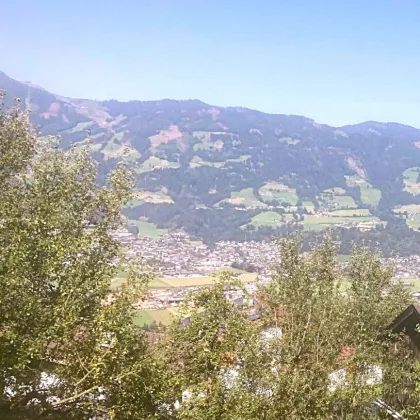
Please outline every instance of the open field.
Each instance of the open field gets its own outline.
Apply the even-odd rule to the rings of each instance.
[[[418,204],[408,204],[410,205],[405,205],[396,207],[393,209],[394,213],[402,213],[406,212],[409,214],[420,214],[420,205]]]
[[[113,158],[117,158],[124,157],[130,160],[135,161],[141,157],[141,154],[136,150],[130,147],[117,143],[115,138],[120,134],[125,134],[123,133],[117,133],[111,140],[107,142],[104,148],[102,148],[101,152],[104,153],[105,159]]]
[[[360,187],[361,199],[364,204],[373,206],[377,206],[381,198],[381,192],[380,190],[373,187],[368,184],[368,186],[364,187]]]
[[[155,278],[149,285],[149,289],[160,289],[184,287],[193,287],[208,286],[214,284],[216,278],[213,276],[205,276],[201,277],[171,277]],[[214,273],[216,275],[223,271],[228,271],[235,274],[238,274],[238,278],[241,282],[246,283],[256,281],[257,277],[257,273],[249,273],[229,267],[219,270]],[[120,276],[112,280],[110,288],[115,289],[121,286],[125,281],[124,273],[120,273]]]
[[[161,323],[164,325],[168,325],[171,323],[177,312],[177,308],[165,308],[167,309],[151,310],[137,310],[135,314],[134,324],[141,327],[145,325],[145,324],[150,325],[155,321],[157,324]]]
[[[172,198],[168,196],[168,195],[161,191],[157,191],[153,192],[144,190],[140,190],[142,191],[135,192],[134,195],[135,200],[138,200],[144,202],[159,204],[172,204],[173,202]]]
[[[194,287],[205,286],[209,285],[214,284],[215,277],[211,276],[207,276],[203,277],[188,277],[172,278],[165,277],[160,280],[166,285],[164,287],[170,288],[183,287]],[[258,274],[252,273],[245,273],[239,275],[238,279],[245,283],[251,282],[256,280]],[[162,288],[160,287],[154,287],[157,288]],[[230,271],[229,269],[225,271]]]
[[[356,208],[356,209],[335,210],[329,213],[330,216],[335,217],[343,217],[362,216],[371,216],[370,210],[366,209],[360,209]]]
[[[331,188],[324,190],[324,193],[331,193],[337,195],[345,195],[346,191],[346,190],[340,187],[335,187]]]
[[[405,283],[411,283],[411,285],[410,289],[412,293],[419,291],[420,291],[420,278],[414,277],[409,277],[405,278],[401,278],[400,280]]]
[[[140,173],[148,172],[152,171],[156,169],[175,169],[180,167],[180,164],[176,162],[171,162],[166,160],[160,159],[154,156],[151,156],[151,157],[141,164],[140,168],[137,170],[139,174]]]
[[[336,226],[347,226],[345,227],[356,226],[362,229],[370,229],[376,225],[381,222],[379,218],[372,216],[349,217],[324,215],[304,215],[304,230],[320,230],[325,229]]]
[[[279,182],[267,182],[264,186],[259,189],[259,192],[262,198],[265,202],[269,201],[276,200],[280,203],[287,203],[290,205],[295,206],[298,200],[298,197],[295,189],[290,188],[286,185]]]
[[[413,214],[408,217],[406,221],[408,226],[416,230],[420,230],[420,214]]]
[[[193,168],[197,168],[203,166],[208,166],[212,167],[219,168],[223,167],[225,164],[225,162],[214,162],[206,161],[201,158],[198,156],[194,156],[191,160],[189,164],[190,167]]]
[[[129,224],[137,226],[139,230],[139,235],[141,236],[153,238],[157,238],[164,234],[168,232],[168,230],[166,229],[161,229],[157,228],[155,224],[143,220],[139,220],[129,219]]]
[[[302,202],[304,208],[310,213],[314,212],[315,207],[313,202],[308,200],[306,200]]]
[[[194,137],[200,140],[200,143],[194,144],[193,149],[194,151],[205,150],[221,150],[224,144],[221,139],[215,140],[212,141],[211,136],[214,135],[220,134],[220,137],[228,135],[233,136],[229,133],[219,132],[208,132],[196,131],[192,133]]]
[[[410,193],[411,194],[416,195],[420,194],[420,183],[419,181],[420,167],[412,167],[407,169],[403,172],[404,178],[404,182],[405,186],[404,190]]]
[[[250,224],[254,225],[257,228],[261,226],[269,226],[275,228],[285,222],[293,219],[292,214],[284,214],[282,215],[276,212],[272,211],[268,211],[260,213],[252,218]]]
[[[360,190],[361,200],[364,204],[372,206],[377,206],[381,198],[381,192],[379,189],[375,188],[369,183],[364,179],[358,175],[355,175],[346,177],[346,182],[349,187],[359,187]]]
[[[238,163],[247,161],[250,157],[251,159],[251,155],[241,155],[241,156],[237,158],[227,159],[226,162]]]
[[[321,194],[319,198],[328,208],[333,209],[347,209],[358,208],[354,200],[351,196],[345,195],[339,195],[335,193],[330,192],[326,190]]]
[[[231,193],[231,197],[221,201],[223,202],[227,202],[233,205],[242,205],[246,207],[258,207],[262,208],[267,207],[267,205],[258,200],[255,196],[252,188],[247,188],[240,191]]]
[[[70,129],[64,130],[64,133],[71,133],[87,130],[87,128],[93,124],[92,121],[89,121],[85,122],[80,122]]]

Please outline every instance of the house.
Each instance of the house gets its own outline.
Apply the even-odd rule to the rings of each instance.
[[[412,304],[405,310],[397,316],[388,328],[388,330],[395,334],[399,334],[404,333],[409,338],[412,349],[414,353],[414,357],[418,360],[420,360],[420,334],[419,330],[420,322],[420,305]]]

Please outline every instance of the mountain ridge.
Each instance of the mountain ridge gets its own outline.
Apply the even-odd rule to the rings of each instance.
[[[43,91],[62,99],[67,99],[73,101],[90,101],[98,103],[105,103],[113,101],[121,103],[128,103],[139,102],[147,104],[150,104],[162,102],[195,102],[208,107],[230,109],[241,109],[245,110],[273,116],[281,116],[300,117],[309,120],[318,124],[327,126],[336,129],[352,127],[356,127],[368,124],[377,125],[398,125],[398,126],[411,128],[420,132],[420,128],[415,127],[409,124],[402,124],[395,121],[381,121],[371,120],[355,123],[351,123],[340,126],[333,125],[326,123],[319,123],[313,118],[298,114],[275,113],[263,111],[258,109],[246,107],[239,105],[233,105],[221,106],[207,103],[197,98],[179,99],[169,98],[165,98],[150,100],[131,99],[122,101],[117,98],[93,99],[89,98],[73,97],[62,95],[58,93],[51,92],[45,87],[35,84],[31,81],[21,81],[8,76],[4,71],[0,70],[0,83],[3,84],[5,78],[12,80],[15,82],[23,84],[31,88]]]
[[[124,211],[130,226],[186,230],[193,238],[211,241],[222,239],[248,240],[265,238],[298,230],[311,233],[321,231],[328,227],[374,233],[401,225],[405,236],[416,235],[420,225],[420,129],[394,122],[384,123],[372,121],[339,127],[320,124],[307,117],[283,114],[270,114],[242,107],[223,107],[207,104],[197,99],[185,100],[130,101],[122,102],[115,99],[100,101],[59,96],[37,87],[19,82],[0,72],[0,88],[8,90],[5,106],[11,106],[15,96],[20,97],[22,106],[29,109],[32,123],[39,128],[41,135],[61,135],[63,147],[84,142],[88,129],[91,134],[93,154],[99,165],[101,181],[123,156],[137,166],[136,197]]]

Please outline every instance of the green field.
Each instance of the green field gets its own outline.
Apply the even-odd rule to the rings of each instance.
[[[420,214],[413,214],[409,216],[406,221],[407,221],[407,225],[413,229],[418,230],[420,230]]]
[[[349,187],[359,187],[360,190],[361,200],[364,204],[372,206],[377,206],[381,198],[381,192],[379,189],[375,188],[369,183],[358,175],[355,175],[346,177],[346,182]]]
[[[420,291],[420,278],[414,277],[409,277],[407,278],[401,278],[400,280],[403,282],[408,282],[412,284],[410,288],[411,292],[413,293],[419,291]]]
[[[241,155],[241,156],[237,158],[227,159],[226,162],[238,163],[247,161],[250,157],[251,159],[251,155]]]
[[[192,287],[205,286],[209,285],[214,284],[216,277],[212,276],[206,276],[202,277],[181,277],[179,278],[165,277],[160,280],[164,283],[165,287],[171,288],[184,287]],[[255,281],[258,275],[254,273],[245,273],[239,275],[238,279],[245,283]],[[160,288],[159,286],[154,288]],[[229,269],[225,271],[230,271]]]
[[[359,209],[357,208],[355,209],[336,210],[331,212],[328,214],[332,217],[350,217],[367,216],[371,216],[370,210],[366,209]]]
[[[306,200],[302,202],[304,208],[310,213],[314,212],[315,207],[313,202],[308,200]]]
[[[89,122],[80,122],[70,129],[62,131],[65,133],[72,133],[81,131],[86,130],[89,126],[93,124],[92,121],[87,121]]]
[[[420,184],[419,179],[420,171],[420,167],[412,167],[407,169],[403,172],[404,178],[404,182],[405,186],[404,190],[410,193],[411,194],[416,195],[420,194]]]
[[[295,189],[290,188],[282,183],[276,182],[269,182],[259,189],[259,192],[264,202],[276,200],[280,203],[287,203],[292,206],[297,205],[298,197]]]
[[[166,160],[160,159],[154,156],[151,156],[151,157],[141,164],[140,168],[136,171],[139,173],[143,173],[152,171],[156,169],[175,169],[180,167],[180,164],[176,162],[171,162]]]
[[[158,324],[161,323],[164,325],[169,325],[175,317],[177,312],[177,308],[165,308],[167,309],[151,310],[136,310],[135,313],[134,324],[140,327],[144,326],[146,324],[150,326],[154,321]]]
[[[337,195],[345,195],[346,191],[346,190],[340,187],[335,187],[331,188],[324,190],[324,193],[331,193]]]
[[[365,188],[360,188],[361,198],[361,200],[364,204],[373,206],[377,206],[381,198],[381,191],[378,189],[369,186]]]
[[[225,162],[212,162],[206,161],[201,158],[197,156],[194,156],[191,160],[189,166],[192,168],[197,168],[203,166],[208,166],[212,167],[219,168],[223,167],[225,164]]]
[[[304,230],[321,230],[329,228],[340,225],[348,227],[352,226],[356,226],[362,229],[369,229],[375,226],[381,222],[379,218],[372,216],[348,217],[339,216],[323,215],[304,215]]]
[[[405,218],[407,225],[411,228],[416,230],[420,230],[420,205],[416,204],[408,204],[410,205],[405,205],[397,207],[393,209],[394,213],[401,216],[401,217]],[[407,212],[407,216],[403,215]]]
[[[403,172],[403,174],[406,181],[413,183],[417,183],[419,180],[420,167],[412,167],[407,169]]]
[[[231,193],[231,197],[221,201],[223,202],[227,202],[233,205],[242,205],[248,208],[251,207],[257,207],[262,208],[267,207],[267,205],[258,200],[255,196],[252,188],[247,188],[240,191]]]
[[[274,228],[288,221],[293,220],[293,216],[290,214],[284,214],[282,215],[276,212],[270,211],[260,213],[252,218],[250,224],[254,225],[257,228],[261,226],[269,226]]]
[[[194,151],[205,150],[220,150],[223,146],[223,141],[219,140],[212,141],[211,136],[219,134],[223,135],[227,135],[229,133],[219,132],[208,132],[196,131],[192,133],[194,137],[200,140],[200,143],[194,144],[193,149]]]
[[[404,205],[396,207],[393,209],[394,213],[402,213],[406,212],[409,214],[420,214],[420,205],[418,204],[410,204],[408,205]]]
[[[168,232],[168,230],[166,229],[158,229],[155,224],[146,221],[129,219],[129,224],[137,226],[139,230],[139,235],[141,236],[153,238],[158,238],[162,235]]]
[[[135,161],[141,157],[141,154],[136,150],[130,147],[122,145],[116,141],[125,134],[122,132],[115,135],[111,140],[106,143],[105,147],[101,150],[105,157],[105,159],[123,157],[125,157],[130,160]]]
[[[358,208],[354,200],[351,196],[345,195],[338,195],[331,193],[322,193],[320,197],[320,201],[322,201],[324,205],[330,209],[347,209]]]
[[[212,276],[204,276],[202,277],[178,277],[180,278],[171,277],[155,278],[149,285],[149,289],[160,289],[184,287],[196,287],[212,285],[218,277]],[[249,273],[229,267],[218,270],[213,274],[217,275],[223,271],[227,271],[238,275],[238,278],[241,282],[246,283],[256,281],[257,277],[257,273]],[[110,288],[115,289],[121,286],[125,281],[124,273],[120,273],[119,277],[112,280]]]

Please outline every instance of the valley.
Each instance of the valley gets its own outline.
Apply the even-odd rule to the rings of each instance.
[[[211,244],[221,241],[260,241],[300,231],[308,245],[332,227],[340,239],[346,242],[379,242],[385,254],[395,251],[406,255],[420,253],[420,189],[419,176],[420,151],[419,147],[420,130],[399,124],[370,122],[345,127],[331,127],[301,116],[268,114],[240,107],[218,107],[195,100],[178,101],[174,100],[120,102],[116,100],[98,101],[62,97],[30,84],[17,81],[0,72],[0,87],[6,89],[5,107],[12,106],[14,97],[21,97],[21,105],[29,110],[32,124],[38,128],[41,136],[60,135],[62,147],[82,147],[87,144],[86,137],[90,137],[90,149],[99,167],[99,182],[104,184],[107,173],[123,159],[132,166],[136,176],[136,184],[133,198],[122,211],[130,232],[156,239],[168,233],[186,232],[193,240]]]

